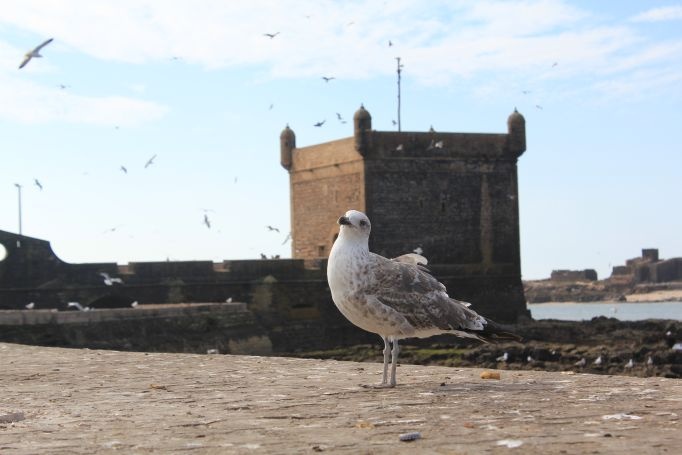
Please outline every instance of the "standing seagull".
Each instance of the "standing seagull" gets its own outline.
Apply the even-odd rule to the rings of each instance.
[[[389,259],[370,252],[368,246],[371,227],[368,217],[362,212],[350,210],[338,219],[340,231],[329,256],[327,275],[333,300],[343,315],[358,327],[381,336],[385,344],[383,378],[379,387],[394,387],[396,383],[396,371],[399,349],[398,343],[399,339],[416,337],[423,338],[445,333],[487,341],[498,339],[521,339],[517,335],[503,331],[498,325],[468,308],[469,304],[450,298],[444,285],[434,278],[425,266],[427,262],[424,257],[412,253]],[[389,382],[388,375],[389,356],[391,359],[391,376]]]
[[[40,53],[41,49],[53,41],[52,37],[41,44],[25,54],[24,59],[18,68],[21,69],[27,65],[32,58],[43,58]]]

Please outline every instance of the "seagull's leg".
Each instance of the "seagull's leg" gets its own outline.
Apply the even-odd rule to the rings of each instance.
[[[392,387],[396,386],[396,370],[399,351],[398,339],[395,338],[392,340],[393,344],[393,348],[391,352],[392,356],[391,373],[390,386]]]
[[[388,384],[388,367],[390,355],[390,347],[388,338],[382,336],[383,342],[384,340],[385,346],[383,352],[384,359],[383,368],[383,375],[381,385],[385,385]]]

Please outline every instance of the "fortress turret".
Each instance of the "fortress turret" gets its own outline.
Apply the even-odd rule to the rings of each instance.
[[[371,132],[371,116],[361,103],[360,108],[355,113],[353,118],[354,122],[354,128],[355,148],[360,154],[364,156],[370,146]]]
[[[509,151],[512,152],[518,156],[522,154],[526,149],[525,119],[515,108],[513,113],[508,118],[507,124],[508,126],[508,143]]]
[[[280,142],[281,164],[285,169],[290,170],[292,165],[292,153],[296,146],[296,138],[294,132],[290,129],[288,123],[287,125],[280,135]]]

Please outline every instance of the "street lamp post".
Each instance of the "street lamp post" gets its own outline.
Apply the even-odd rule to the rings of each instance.
[[[21,190],[22,186],[20,184],[16,183],[15,183],[18,193],[18,210],[19,230],[19,234],[21,237],[22,233],[22,203]]]

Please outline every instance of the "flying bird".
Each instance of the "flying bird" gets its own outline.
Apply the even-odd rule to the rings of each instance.
[[[92,309],[89,307],[84,307],[78,302],[68,302],[67,305],[68,309],[69,308],[73,307],[80,311],[88,311]]]
[[[552,65],[552,67],[556,67],[558,64],[558,62],[554,62]]]
[[[522,94],[529,94],[532,92],[529,90],[522,90]]]
[[[121,164],[120,169],[121,171],[127,174],[128,172],[126,167],[122,165]]]
[[[275,231],[279,233],[280,232],[279,228],[271,226],[272,225],[267,225],[266,228],[270,231]]]
[[[144,167],[145,169],[151,165],[153,164],[154,160],[155,159],[157,155],[155,154],[145,163]]]
[[[315,127],[321,127],[326,121],[327,120],[323,120],[323,121],[315,123],[314,126]]]
[[[543,107],[541,105],[537,105],[536,103],[535,107],[540,110],[543,110]]]
[[[335,79],[335,77],[329,77],[323,76],[322,78],[324,81],[328,83],[330,81]]]
[[[58,84],[59,88],[63,90],[69,88],[70,86],[63,84],[59,84],[59,86]]]
[[[209,229],[211,228],[211,224],[209,219],[206,213],[204,215],[204,219],[203,221],[204,223],[207,227]]]
[[[41,183],[38,179],[34,179],[34,183],[42,192],[43,188],[43,187]]]
[[[270,38],[271,39],[275,38],[281,32],[276,32],[274,33],[266,33],[262,35],[265,36],[266,36]]]
[[[40,53],[41,49],[53,41],[53,38],[50,38],[32,50],[26,53],[22,62],[19,67],[20,70],[29,63],[32,58],[43,58]]]
[[[400,339],[417,337],[422,338],[444,333],[487,341],[498,339],[521,339],[517,335],[506,332],[498,325],[468,308],[470,304],[450,298],[444,285],[434,278],[426,267],[427,260],[422,256],[411,253],[389,259],[369,251],[368,244],[371,227],[369,218],[363,213],[355,210],[349,210],[337,220],[340,227],[339,235],[333,245],[328,259],[327,277],[333,300],[341,312],[350,322],[367,331],[380,335],[384,343],[383,379],[379,387],[394,387],[396,383],[396,371]],[[389,357],[391,361],[391,375],[389,381],[388,374]]]
[[[121,278],[117,277],[112,277],[108,274],[105,272],[100,272],[99,275],[103,276],[103,280],[104,284],[108,286],[112,286],[114,283],[123,284],[123,280]]]
[[[388,46],[391,47],[393,46],[393,44],[391,40],[388,41]]]
[[[286,237],[282,243],[282,245],[286,244],[291,238],[291,232],[289,232]]]
[[[340,113],[336,113],[336,115],[339,121],[343,121],[343,119]]]
[[[391,120],[393,125],[395,125],[393,126],[397,125],[397,121],[395,120]]]

